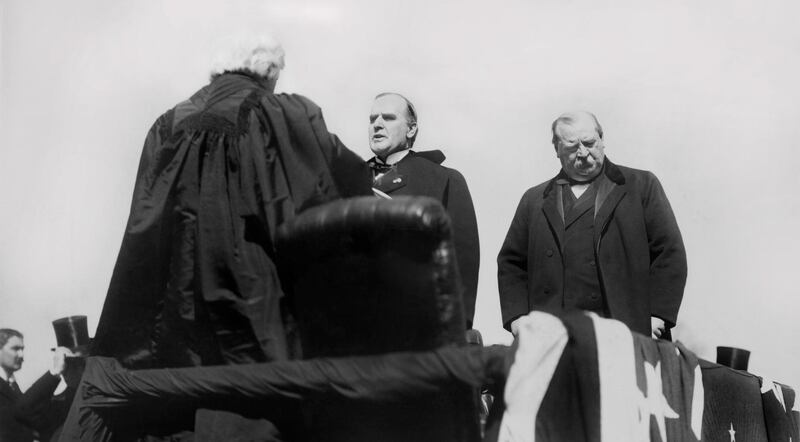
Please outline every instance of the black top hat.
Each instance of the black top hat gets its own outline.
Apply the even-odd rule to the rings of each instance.
[[[72,350],[87,350],[90,343],[87,324],[87,317],[82,314],[77,316],[71,316],[57,319],[52,322],[56,334],[57,346],[70,348]]]
[[[750,351],[739,348],[722,346],[717,346],[717,363],[739,370],[747,370],[749,361]]]

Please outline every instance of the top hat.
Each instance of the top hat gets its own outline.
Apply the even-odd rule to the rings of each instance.
[[[90,339],[88,335],[87,317],[83,315],[76,315],[57,319],[52,322],[56,336],[57,346],[62,347],[66,347],[74,351],[79,350],[86,351],[90,343]]]
[[[717,346],[717,363],[723,365],[736,369],[746,371],[748,366],[750,351],[733,347]]]

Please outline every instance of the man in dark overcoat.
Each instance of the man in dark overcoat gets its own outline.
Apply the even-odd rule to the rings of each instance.
[[[25,347],[23,336],[19,331],[7,328],[0,328],[0,442],[30,442],[34,440],[34,429],[17,418],[15,411],[17,406],[23,395],[14,375],[21,368],[24,361],[24,351]]]
[[[634,331],[656,337],[665,337],[676,322],[686,280],[687,268],[684,246],[676,220],[660,182],[651,172],[616,165],[605,156],[602,128],[594,115],[587,112],[571,112],[560,116],[552,125],[553,143],[563,168],[556,177],[528,190],[521,199],[498,257],[498,278],[503,326],[514,333],[516,319],[532,310],[559,311],[578,309],[593,311],[603,316],[621,320]]]
[[[444,154],[438,150],[417,152],[411,150],[418,132],[417,113],[412,103],[402,95],[394,93],[382,93],[377,96],[371,109],[369,123],[369,145],[375,156],[369,162],[374,177],[373,190],[377,195],[388,198],[400,195],[431,197],[441,202],[447,211],[452,223],[455,251],[463,288],[463,302],[468,328],[472,325],[477,294],[480,255],[477,222],[472,199],[465,179],[459,171],[441,165],[445,158]]]
[[[35,382],[30,387],[17,402],[15,409],[16,418],[37,431],[39,440],[43,442],[50,441],[57,441],[75,395],[85,367],[85,360],[89,356],[90,342],[88,334],[87,317],[82,315],[62,318],[53,321],[58,346],[53,350],[52,367]],[[62,391],[57,390],[63,380],[65,387]]]

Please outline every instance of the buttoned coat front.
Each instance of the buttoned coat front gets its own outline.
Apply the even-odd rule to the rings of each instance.
[[[651,172],[614,165],[607,157],[604,169],[605,179],[600,181],[595,202],[594,249],[600,284],[611,317],[622,321],[634,331],[650,335],[650,315],[664,319],[668,326],[675,326],[687,275],[686,255],[681,235],[674,214],[659,181]],[[533,310],[556,312],[563,310],[564,265],[562,251],[564,227],[561,188],[553,179],[528,190],[522,197],[498,257],[498,278],[503,326],[509,330],[511,321]]]
[[[396,167],[378,179],[374,184],[375,188],[391,197],[401,195],[431,197],[440,201],[445,208],[452,222],[454,246],[463,288],[463,304],[468,326],[472,324],[477,294],[480,257],[477,221],[472,199],[465,179],[461,173],[456,170],[441,165],[445,158],[439,150],[432,151],[411,152],[397,163]]]

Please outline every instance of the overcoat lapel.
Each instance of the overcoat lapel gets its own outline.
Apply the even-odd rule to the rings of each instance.
[[[406,184],[406,180],[405,176],[399,173],[396,168],[394,168],[383,175],[376,180],[373,187],[387,194],[405,186]]]
[[[610,217],[621,200],[627,193],[625,184],[617,184],[610,180],[606,179],[601,182],[596,197],[595,203],[594,238],[595,244],[597,244],[601,236]]]
[[[551,181],[550,187],[545,193],[542,210],[556,239],[559,249],[561,249],[563,243],[564,225],[564,218],[561,190],[561,186],[557,185]]]
[[[1,379],[0,380],[0,395],[8,397],[8,398],[13,400],[17,399],[17,395],[6,382]]]

